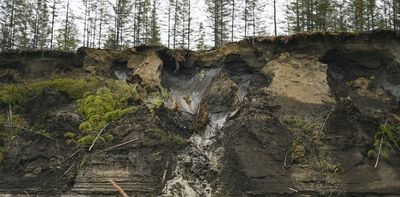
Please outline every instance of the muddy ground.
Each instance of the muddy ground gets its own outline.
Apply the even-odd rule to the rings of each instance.
[[[302,34],[286,37],[262,37],[229,44],[219,49],[203,51],[170,50],[163,47],[143,46],[122,51],[81,48],[75,53],[18,51],[0,53],[0,88],[19,84],[32,84],[41,81],[63,78],[82,79],[94,77],[136,85],[146,92],[140,99],[127,100],[128,106],[136,106],[134,110],[109,123],[101,132],[101,136],[111,135],[113,140],[96,143],[93,149],[73,143],[65,135],[70,132],[80,135],[85,117],[78,109],[79,101],[63,88],[46,87],[17,104],[10,105],[0,101],[1,122],[0,131],[0,196],[119,196],[109,180],[113,180],[130,196],[400,196],[400,151],[395,146],[400,140],[400,38],[396,32],[379,31],[359,34]],[[11,110],[14,115],[14,122],[20,120],[23,126],[10,128],[8,124]],[[390,127],[392,132],[381,135],[383,126]],[[156,93],[166,96],[160,101],[151,96]],[[149,107],[149,103],[159,103],[158,107]]]

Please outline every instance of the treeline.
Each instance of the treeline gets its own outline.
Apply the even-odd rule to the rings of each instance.
[[[80,0],[83,5],[83,13],[77,16],[75,11],[71,9],[72,0],[2,0],[0,10],[0,50],[25,49],[53,49],[68,51],[74,50],[79,46],[105,48],[121,48],[143,44],[156,44],[160,43],[160,34],[157,17],[157,0],[117,0],[113,2],[106,0]],[[83,21],[83,29],[78,31],[78,20]]]
[[[71,51],[80,46],[99,48],[111,48],[120,49],[145,44],[161,44],[161,33],[165,39],[164,44],[171,48],[205,49],[208,41],[212,40],[214,46],[219,47],[228,42],[255,36],[266,35],[269,28],[274,34],[290,34],[300,32],[329,31],[346,31],[357,32],[378,29],[398,29],[400,24],[399,17],[399,0],[286,0],[284,4],[280,1],[278,6],[277,0],[204,0],[207,8],[207,21],[198,22],[194,20],[199,11],[197,5],[200,0],[35,0],[0,0],[0,50],[25,49],[43,49]],[[78,3],[84,7],[78,11],[71,8]],[[286,16],[277,16],[277,11],[284,9]]]
[[[288,20],[291,27],[287,30],[291,33],[296,32],[331,31],[347,31],[354,32],[367,31],[377,29],[399,29],[399,0],[293,0],[288,6]]]

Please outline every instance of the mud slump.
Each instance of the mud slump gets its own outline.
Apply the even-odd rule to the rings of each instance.
[[[165,102],[166,106],[173,108],[194,119],[192,128],[194,132],[190,137],[188,147],[180,152],[177,157],[177,164],[173,174],[173,178],[167,181],[165,186],[162,192],[164,196],[213,196],[219,192],[220,188],[216,183],[216,176],[219,172],[221,167],[220,160],[224,153],[223,147],[217,144],[218,140],[223,138],[223,134],[221,130],[228,118],[234,116],[238,111],[241,103],[248,92],[251,80],[255,75],[248,67],[234,68],[234,71],[226,65],[221,65],[216,68],[204,68],[198,67],[175,72],[168,70],[164,73],[163,84],[170,90],[172,99]]]

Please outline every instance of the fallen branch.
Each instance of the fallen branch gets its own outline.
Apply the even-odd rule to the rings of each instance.
[[[105,129],[110,123],[107,123],[100,131],[97,135],[96,137],[92,143],[88,151],[92,151],[91,150],[102,133]]]
[[[130,140],[123,143],[119,144],[116,145],[100,151],[97,153],[101,153],[104,152],[109,151],[115,148],[126,145],[127,144],[131,143],[138,140],[138,138],[137,138]]]
[[[58,140],[54,138],[53,137],[40,134],[40,133],[30,129],[22,127],[12,124],[9,123],[4,126],[6,127],[13,128],[17,128],[23,130],[39,135],[53,140]]]
[[[379,148],[377,157],[374,167],[375,169],[378,165],[381,153],[383,142],[385,133],[382,132],[382,134]],[[387,121],[386,119],[385,124],[385,128],[387,125],[388,119]]]
[[[123,197],[129,197],[127,193],[114,181],[110,179],[109,180],[111,183]]]

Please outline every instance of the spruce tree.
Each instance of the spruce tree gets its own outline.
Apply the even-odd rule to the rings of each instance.
[[[50,33],[51,31],[50,42],[50,50],[53,50],[54,46],[54,41],[55,27],[56,23],[55,25],[56,20],[55,22],[58,12],[57,14],[58,7],[57,9],[57,5],[61,3],[60,0],[52,0],[51,13],[51,25],[50,23],[51,28]]]
[[[205,48],[205,33],[203,23],[200,23],[199,28],[199,32],[198,30],[199,36],[199,37],[197,41],[197,49],[200,50],[204,50]]]
[[[206,2],[210,16],[211,26],[212,27],[214,36],[213,37],[215,47],[221,47],[229,38],[230,26],[229,22],[230,14],[230,1],[228,0],[206,0]]]
[[[29,41],[28,34],[28,21],[30,13],[30,6],[27,5],[25,0],[8,0],[10,1],[5,1],[1,4],[0,9],[0,23],[2,27],[1,32],[2,33],[1,40],[1,44],[2,50],[8,50],[18,48],[28,48],[27,43]],[[19,45],[22,44],[22,46]]]
[[[167,35],[168,33],[167,37],[168,35],[167,43],[167,47],[170,48],[171,42],[171,26],[172,20],[171,22],[172,13],[172,9],[174,2],[174,0],[169,0],[168,3],[168,19],[167,24],[168,28]]]
[[[16,20],[15,25],[17,29],[18,32],[16,33],[18,41],[18,48],[21,49],[30,49],[29,26],[29,18],[31,17],[32,11],[32,10],[26,2],[25,0],[18,0],[18,5],[16,15]]]
[[[149,44],[153,45],[157,45],[160,44],[160,31],[157,22],[157,5],[158,5],[156,0],[153,0],[152,6],[151,17],[151,37],[149,43]]]
[[[67,51],[71,51],[76,49],[78,45],[79,42],[78,37],[78,30],[76,25],[74,21],[74,17],[72,11],[71,9],[70,11],[70,0],[67,0],[66,5],[66,12],[65,17],[62,21],[61,23],[61,27],[58,29],[56,39],[57,48],[58,50]]]
[[[56,44],[57,50],[68,51],[72,51],[76,50],[77,47],[79,42],[78,35],[78,29],[74,21],[71,17],[68,21],[65,19],[62,20],[61,25],[67,27],[67,29],[63,27],[59,28],[57,32],[56,40]]]
[[[33,49],[39,48],[40,49],[45,49],[48,47],[48,43],[49,39],[48,36],[50,32],[49,21],[49,13],[47,4],[47,0],[36,0],[36,5],[34,15],[35,13],[35,16],[33,24]]]

